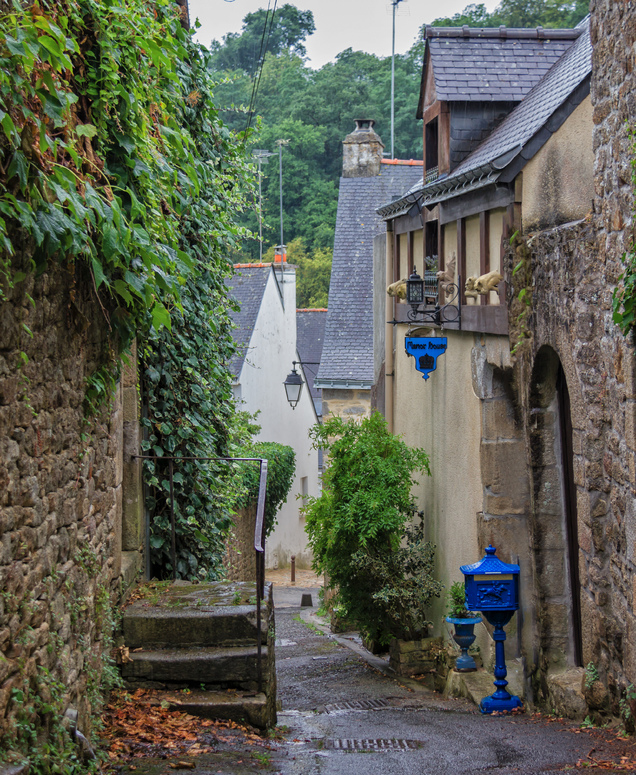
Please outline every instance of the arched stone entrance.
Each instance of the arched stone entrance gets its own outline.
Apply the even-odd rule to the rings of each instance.
[[[540,666],[543,676],[551,669],[580,666],[582,662],[582,643],[578,557],[578,537],[571,409],[566,377],[558,355],[548,346],[540,348],[536,357],[531,379],[529,429],[532,492],[531,498],[530,539],[531,554],[533,559]]]

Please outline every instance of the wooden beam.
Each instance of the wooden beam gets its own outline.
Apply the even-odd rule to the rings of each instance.
[[[400,261],[400,244],[399,235],[394,232],[393,235],[393,282],[395,282],[399,279]],[[398,301],[397,297],[393,297],[393,318],[395,319]]]
[[[438,119],[438,167],[440,176],[450,171],[450,112],[441,112]]]
[[[443,271],[445,267],[444,248],[444,228],[438,221],[438,270]],[[439,302],[441,306],[445,303],[444,292],[438,285],[439,295]]]
[[[480,275],[487,274],[490,270],[490,212],[486,210],[481,212],[479,216],[480,220]],[[480,296],[480,305],[488,305],[490,302],[489,294]]]
[[[466,304],[465,290],[466,274],[466,232],[465,219],[461,218],[457,220],[457,267],[458,277],[461,277],[460,300],[462,305]]]

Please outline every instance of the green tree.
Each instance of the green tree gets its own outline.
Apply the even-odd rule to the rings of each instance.
[[[466,24],[473,27],[494,27],[502,25],[509,27],[531,27],[542,26],[548,28],[569,28],[579,23],[589,11],[589,0],[502,0],[493,12],[488,12],[484,4],[471,4],[465,7],[463,11],[451,17],[442,17],[434,20],[431,26],[462,26]]]
[[[346,617],[354,620],[365,634],[375,640],[385,641],[391,635],[403,637],[406,629],[411,637],[425,628],[425,609],[432,597],[438,595],[441,587],[432,577],[433,547],[405,528],[416,510],[410,488],[416,483],[415,474],[430,474],[428,455],[422,450],[408,447],[400,438],[389,432],[383,417],[376,412],[360,422],[329,418],[323,425],[315,426],[311,433],[314,443],[328,453],[328,464],[323,477],[324,490],[319,498],[311,498],[305,509],[306,528],[314,555],[314,567],[318,572],[326,573],[331,587],[337,590],[337,599]],[[401,538],[410,539],[405,552],[400,551]]]
[[[297,302],[297,308],[322,308],[327,307],[330,277],[333,252],[331,248],[316,248],[309,253],[302,238],[298,237],[291,241],[287,246],[287,259],[288,263],[296,266]],[[275,248],[271,247],[264,257],[266,261],[273,261]]]
[[[290,4],[285,4],[272,15],[262,8],[243,17],[242,33],[229,33],[223,37],[222,43],[213,40],[210,47],[213,55],[213,66],[220,70],[242,70],[250,75],[254,75],[261,56],[268,54],[275,56],[285,53],[303,57],[307,54],[303,41],[316,30],[312,11],[302,11]]]

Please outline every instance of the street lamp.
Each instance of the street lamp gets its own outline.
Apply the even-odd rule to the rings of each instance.
[[[408,304],[415,309],[424,302],[424,281],[414,268],[406,284],[406,299]]]
[[[284,384],[287,396],[287,399],[294,410],[300,398],[304,382],[301,376],[296,370],[296,365],[307,366],[319,366],[321,362],[296,361],[292,361],[293,367],[292,371],[287,377],[283,384]]]
[[[301,395],[304,382],[296,370],[296,361],[294,361],[292,372],[287,377],[283,384],[285,388],[287,399],[292,409],[295,409]]]

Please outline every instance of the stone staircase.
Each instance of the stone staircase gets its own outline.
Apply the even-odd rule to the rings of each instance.
[[[245,721],[260,728],[272,727],[276,721],[275,630],[272,584],[266,584],[261,610],[261,689],[258,670],[256,584],[248,582],[222,582],[199,584],[176,582],[130,604],[123,613],[123,638],[131,661],[121,665],[122,675],[128,689],[153,689],[153,701],[167,702],[170,707],[204,717]]]

